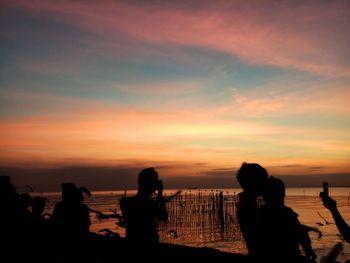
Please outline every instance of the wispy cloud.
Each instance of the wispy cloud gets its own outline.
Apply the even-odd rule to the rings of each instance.
[[[290,89],[283,87],[278,87],[279,83],[271,83],[267,82],[266,85],[246,91],[236,89],[232,90],[230,95],[232,100],[225,105],[218,107],[218,110],[222,112],[236,112],[246,116],[277,116],[306,115],[313,115],[323,113],[326,115],[334,115],[341,114],[345,115],[350,114],[350,108],[347,103],[347,98],[350,97],[350,90],[345,82],[343,83],[305,83],[299,84],[298,88],[294,89]]]
[[[131,84],[114,84],[112,87],[113,90],[120,91],[129,94],[134,94],[152,96],[156,95],[159,96],[166,95],[175,96],[191,94],[195,94],[195,92],[200,92],[203,84],[198,80],[170,80],[168,81],[151,81],[139,83]]]
[[[45,0],[36,2],[16,1],[11,4],[49,16],[56,20],[69,25],[78,27],[100,36],[104,42],[120,42],[121,31],[129,38],[130,44],[134,41],[143,42],[159,45],[171,44],[203,47],[223,52],[239,58],[248,63],[272,65],[280,67],[299,69],[317,74],[329,76],[350,76],[350,67],[343,59],[345,48],[342,43],[349,43],[348,31],[345,17],[349,11],[350,5],[343,1],[326,2],[322,3],[315,1],[294,5],[288,2],[278,3],[274,2],[266,3],[231,1],[214,4],[207,3],[195,8],[171,8],[165,4],[155,4],[139,5],[129,2],[115,2],[107,1],[103,3],[68,1],[64,1],[57,4]],[[327,41],[332,38],[332,42]]]

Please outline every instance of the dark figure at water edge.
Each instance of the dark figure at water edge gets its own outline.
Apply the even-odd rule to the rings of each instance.
[[[147,246],[157,244],[159,241],[159,236],[156,229],[156,220],[163,222],[168,222],[168,215],[163,194],[163,184],[161,180],[158,180],[158,172],[153,168],[148,168],[140,171],[138,178],[138,191],[136,195],[132,197],[123,197],[120,201],[120,205],[122,213],[126,226],[126,237],[127,241],[134,245],[138,245]]]
[[[320,195],[322,201],[324,205],[331,213],[334,219],[336,225],[340,233],[343,237],[346,242],[350,244],[350,227],[345,221],[339,211],[337,207],[336,201],[329,196],[330,195],[323,193],[325,192],[321,192]]]
[[[1,245],[0,262],[23,262],[32,260],[33,252],[33,234],[31,220],[31,213],[29,209],[32,200],[30,195],[26,193],[18,194],[15,190],[14,186],[12,185],[11,178],[7,176],[0,176],[0,239]]]
[[[0,255],[0,262],[4,262],[10,256],[12,256],[12,250],[16,250],[21,249],[17,239],[21,233],[20,234],[19,227],[19,195],[16,193],[10,177],[6,176],[0,176],[0,240],[2,248]]]
[[[46,228],[46,221],[44,212],[46,203],[46,198],[45,198],[41,196],[36,196],[32,198],[31,207],[32,207],[32,211],[30,215],[30,222],[32,230],[37,236],[41,236],[44,235]]]
[[[285,193],[285,185],[281,180],[270,176],[266,181],[264,189],[263,196],[265,202],[260,211],[259,220],[257,226],[258,237],[257,248],[257,259],[263,262],[289,262],[287,263],[315,262],[316,256],[312,249],[311,242],[306,228],[299,222],[297,214],[290,208],[284,205]],[[305,257],[300,254],[299,243],[305,252]]]
[[[61,237],[72,239],[76,239],[85,238],[89,233],[89,228],[91,224],[89,213],[89,209],[83,202],[82,198],[82,194],[75,184],[71,183],[64,183],[61,185],[62,189],[62,201],[59,201],[55,206],[51,220],[53,226],[57,232],[57,234]]]
[[[81,260],[81,262],[86,262],[88,257],[83,249],[77,249],[85,246],[89,239],[90,235],[89,228],[91,224],[89,213],[89,209],[83,202],[83,193],[74,183],[64,183],[61,185],[62,189],[62,201],[56,203],[51,220],[51,224],[53,232],[53,242],[56,242],[56,249],[60,255],[62,262],[77,262],[77,260]],[[85,247],[85,251],[88,251]]]
[[[137,195],[130,197],[124,197],[120,200],[120,204],[123,218],[126,226],[126,237],[127,245],[123,254],[128,262],[138,261],[147,262],[160,262],[169,261],[173,262],[184,261],[194,261],[233,260],[229,262],[248,262],[245,256],[241,255],[237,255],[230,253],[224,253],[214,249],[193,247],[163,243],[159,243],[159,236],[156,227],[156,222],[168,222],[168,214],[165,203],[168,199],[163,198],[163,182],[158,178],[158,174],[154,168],[148,168],[143,170],[139,173],[138,180],[139,185]]]
[[[258,202],[258,198],[261,194],[263,187],[268,176],[267,171],[263,167],[258,164],[254,163],[248,163],[244,162],[238,171],[237,175],[237,179],[244,191],[238,194],[237,215],[238,220],[243,237],[246,243],[247,248],[250,255],[256,254],[256,239],[257,241],[256,225],[257,219],[259,212],[260,207]]]
[[[49,237],[47,220],[46,220],[45,216],[49,214],[44,214],[45,207],[47,199],[41,196],[34,196],[31,201],[31,211],[29,219],[29,230],[30,236],[31,250],[27,258],[31,257],[29,261],[42,262],[50,262],[44,254],[49,251],[50,245],[48,241]]]

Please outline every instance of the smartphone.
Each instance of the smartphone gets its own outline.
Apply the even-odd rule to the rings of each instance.
[[[324,195],[328,196],[329,194],[329,186],[328,182],[324,182],[323,185],[323,191]]]

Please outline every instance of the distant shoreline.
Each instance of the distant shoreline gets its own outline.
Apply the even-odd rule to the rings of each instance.
[[[176,191],[181,190],[185,193],[194,193],[199,192],[208,193],[212,192],[214,193],[218,193],[222,190],[226,195],[228,191],[229,194],[237,194],[243,190],[240,188],[217,188],[213,189],[199,188],[190,188],[178,189],[166,189],[165,194],[175,193]],[[322,191],[322,187],[286,187],[286,196],[313,196],[318,195],[319,192]],[[350,192],[350,187],[330,187],[330,194],[334,196],[349,196]],[[97,195],[122,195],[125,193],[125,189],[121,190],[116,189],[114,190],[108,190],[96,191],[92,190],[92,196]],[[54,191],[44,191],[42,192],[30,192],[30,194],[35,195],[60,195],[62,192]],[[127,189],[127,195],[131,195],[136,193],[137,189]]]

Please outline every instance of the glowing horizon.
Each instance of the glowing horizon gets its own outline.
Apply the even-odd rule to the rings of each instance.
[[[79,165],[102,166],[168,166],[172,169],[162,169],[165,175],[196,175],[218,169],[235,169],[244,161],[261,163],[276,174],[307,174],[350,173],[350,61],[349,2],[340,0],[330,2],[310,1],[296,5],[291,1],[201,1],[197,3],[192,1],[151,1],[143,3],[136,1],[62,1],[58,3],[49,0],[31,1],[4,1],[0,8],[1,50],[0,97],[1,101],[0,122],[0,166],[38,167]]]

